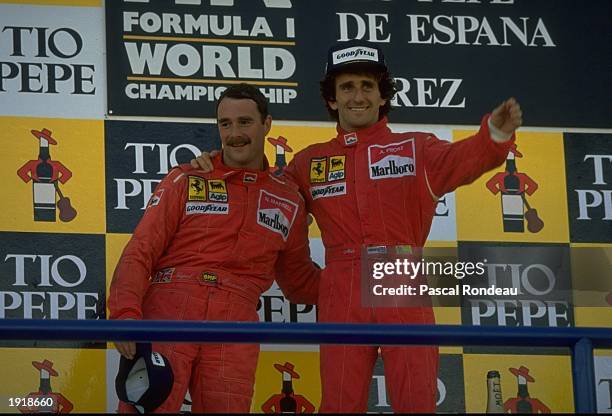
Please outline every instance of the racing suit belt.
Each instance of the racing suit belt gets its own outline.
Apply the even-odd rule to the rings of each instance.
[[[151,284],[161,284],[173,282],[191,282],[226,290],[234,293],[242,297],[256,305],[262,292],[262,289],[252,281],[252,279],[246,276],[240,276],[227,271],[214,268],[210,268],[204,269],[200,268],[180,267],[169,267],[158,270],[151,276],[150,280]]]

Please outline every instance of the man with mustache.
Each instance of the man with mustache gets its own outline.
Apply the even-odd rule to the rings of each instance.
[[[112,319],[140,319],[230,321],[258,321],[256,307],[261,293],[270,287],[275,276],[282,291],[291,302],[315,304],[317,299],[320,270],[310,260],[304,201],[294,184],[272,176],[264,153],[264,140],[272,125],[265,97],[254,87],[242,84],[227,88],[217,101],[217,120],[223,151],[212,160],[213,170],[207,173],[183,164],[170,171],[157,187],[138,226],[123,252],[115,271],[110,289],[109,304]],[[193,413],[246,413],[250,410],[259,346],[247,344],[215,344],[153,343],[153,349],[167,358],[174,374],[173,391],[155,412],[178,412],[189,389]],[[117,349],[125,359],[135,358],[135,342],[115,342]],[[133,411],[131,405],[121,402],[119,412]]]
[[[337,123],[337,136],[326,142],[316,143],[297,153],[284,172],[296,182],[305,198],[307,210],[316,218],[325,248],[326,266],[321,277],[318,306],[319,322],[407,324],[435,324],[432,307],[366,307],[361,304],[361,280],[372,277],[360,275],[364,252],[405,247],[424,247],[432,223],[438,198],[462,185],[470,183],[489,170],[503,163],[514,140],[514,132],[522,123],[522,111],[512,97],[483,117],[478,134],[454,144],[438,139],[433,134],[418,132],[392,133],[387,124],[387,116],[396,90],[381,49],[377,45],[361,41],[339,42],[330,49],[324,79],[320,82],[321,94],[330,115]],[[321,412],[343,412],[364,413],[367,409],[368,390],[379,347],[374,346],[322,345],[320,349],[322,393]],[[393,410],[401,413],[436,412],[436,401],[438,360],[438,347],[411,347],[381,346],[386,380]],[[335,161],[342,161],[344,174],[313,174],[314,168],[324,166],[323,160],[329,166]],[[207,155],[203,154],[191,163],[210,169]]]

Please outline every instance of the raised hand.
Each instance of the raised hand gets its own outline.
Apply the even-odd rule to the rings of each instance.
[[[522,125],[522,111],[518,102],[513,98],[509,98],[494,109],[491,115],[491,122],[495,127],[505,133],[510,134],[514,133],[515,130]]]

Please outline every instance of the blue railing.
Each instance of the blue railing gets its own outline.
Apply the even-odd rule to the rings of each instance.
[[[11,340],[52,340],[113,341],[217,342],[238,343],[394,345],[486,346],[567,347],[571,349],[575,410],[580,413],[594,413],[596,409],[596,392],[593,355],[593,348],[612,348],[612,329],[598,328],[520,328],[443,325],[319,324],[300,323],[296,324],[175,321],[52,320],[19,320],[5,319],[0,321],[0,339]]]

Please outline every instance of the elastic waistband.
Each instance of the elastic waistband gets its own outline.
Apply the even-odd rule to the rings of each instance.
[[[325,258],[326,264],[336,261],[343,261],[357,259],[361,258],[361,246],[346,246],[335,248],[325,249]]]
[[[375,244],[371,245],[350,245],[327,249],[325,250],[326,264],[328,264],[336,261],[357,260],[361,259],[362,254],[381,255],[401,255],[412,254],[414,250],[413,246],[409,244],[388,245],[380,244]]]
[[[200,285],[214,287],[230,291],[246,299],[251,302],[257,303],[262,292],[262,289],[254,283],[248,277],[240,276],[224,270],[214,269],[213,268],[207,269],[183,267],[172,267],[159,270],[152,275],[150,280],[151,284],[161,284],[175,282],[187,282],[196,283]]]

